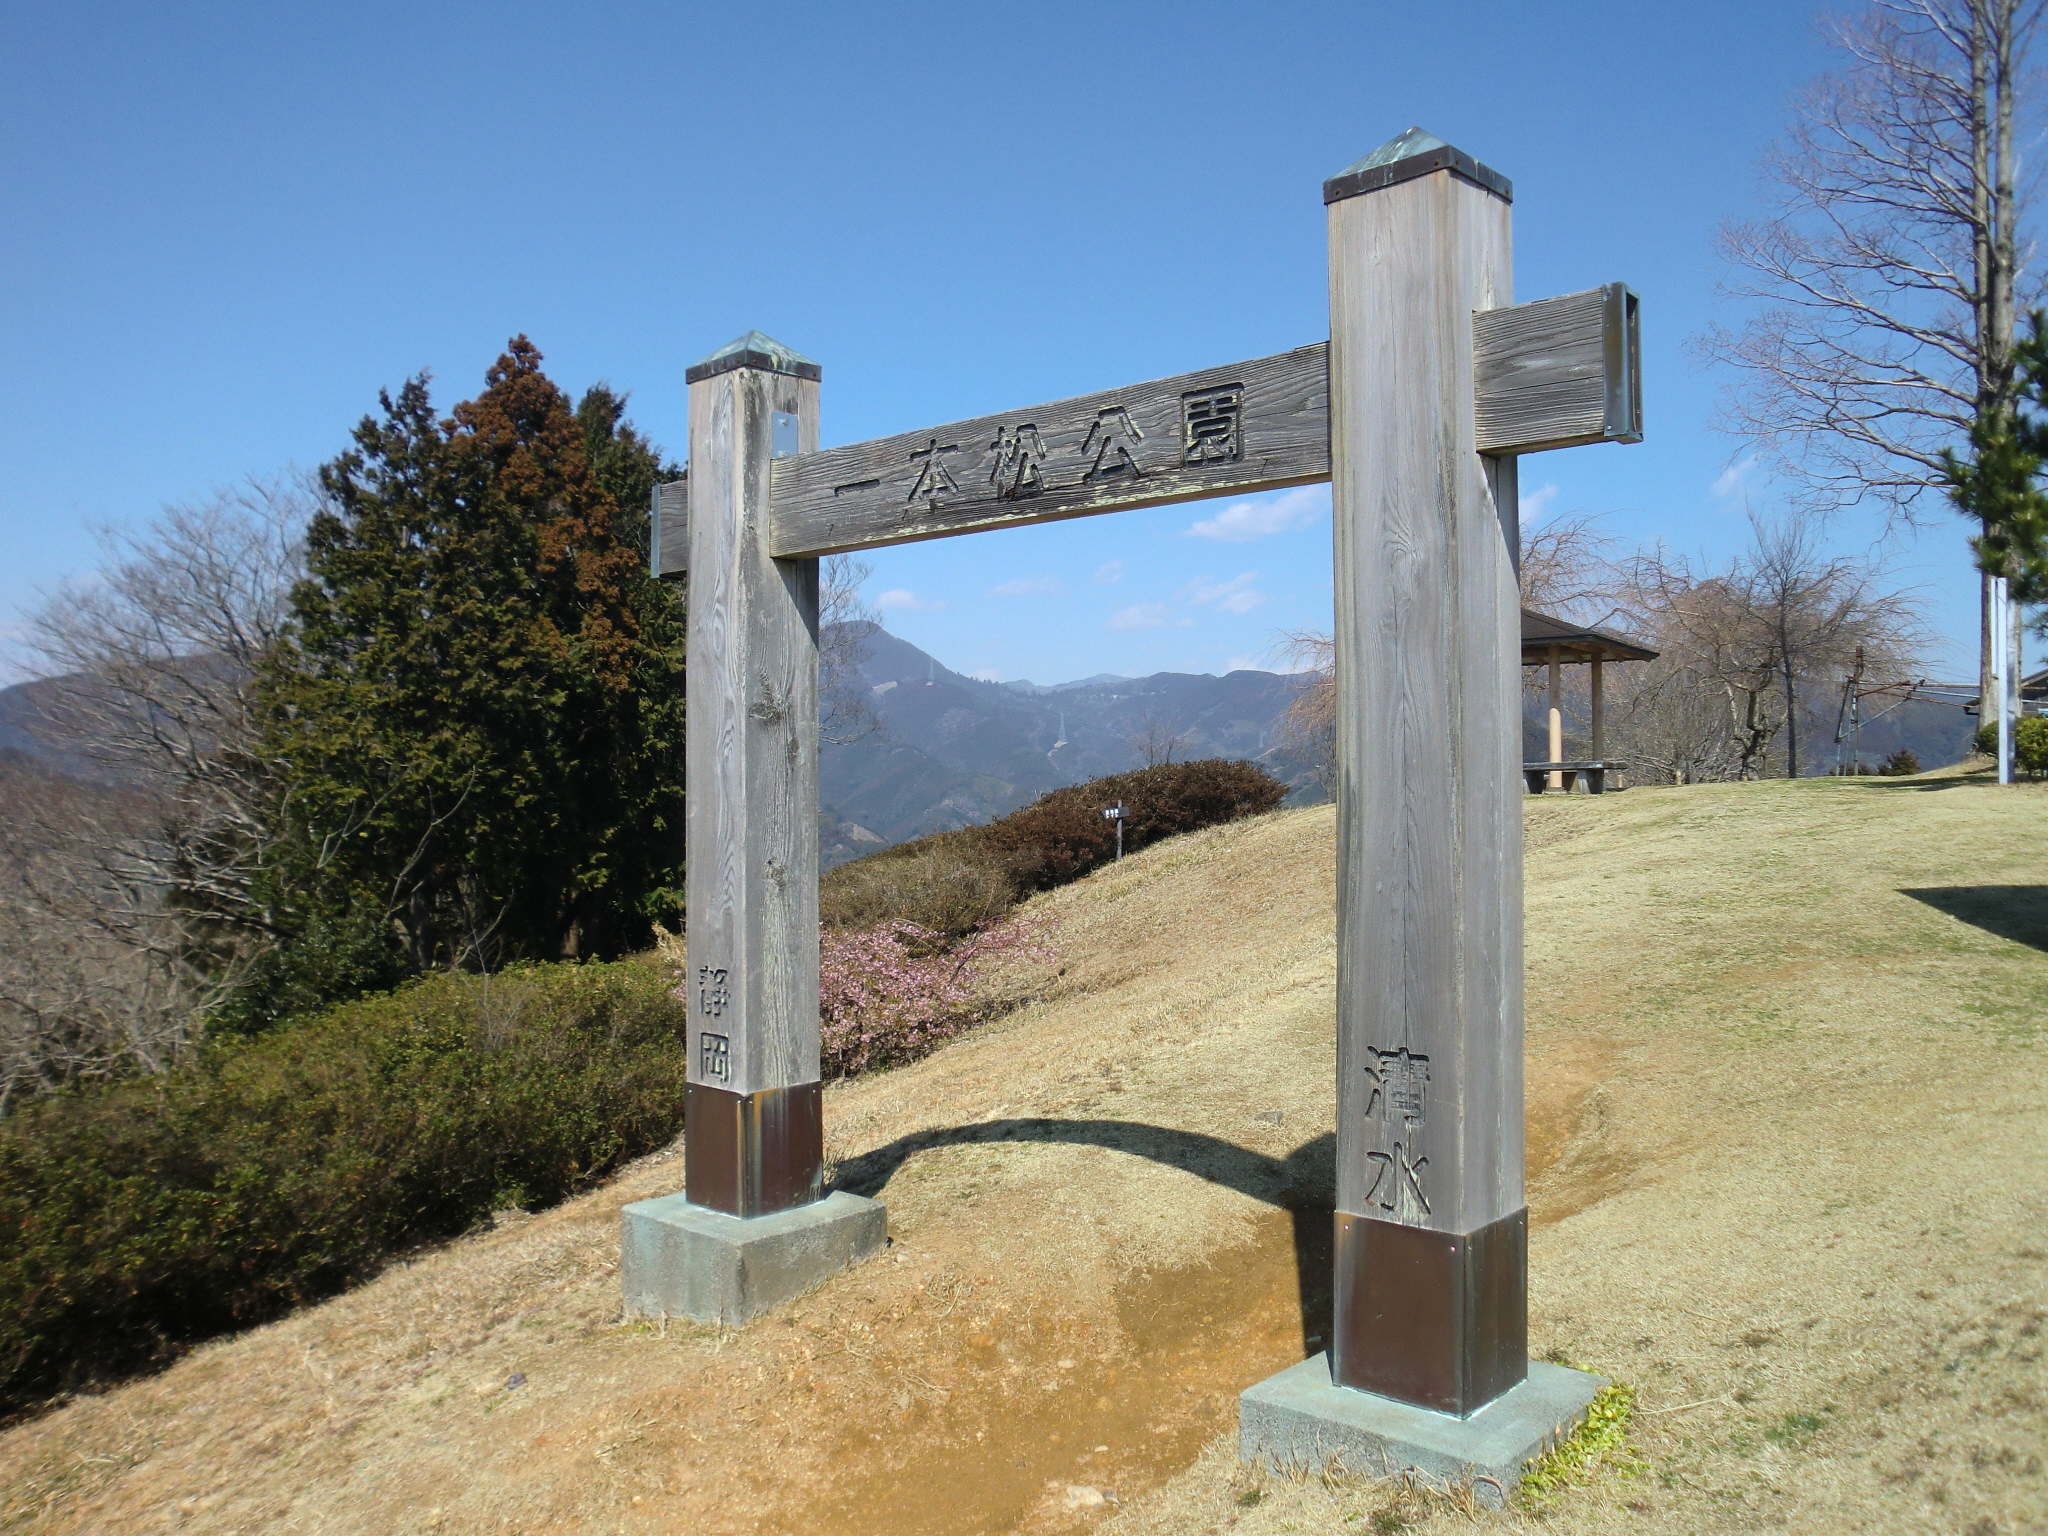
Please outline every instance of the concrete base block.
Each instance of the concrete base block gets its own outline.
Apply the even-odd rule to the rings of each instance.
[[[1240,1458],[1281,1468],[1318,1470],[1334,1465],[1363,1476],[1412,1476],[1441,1487],[1470,1486],[1481,1502],[1498,1507],[1518,1483],[1524,1466],[1576,1428],[1605,1379],[1545,1362],[1531,1360],[1526,1380],[1464,1419],[1332,1383],[1327,1355],[1318,1354],[1246,1390],[1240,1398]]]
[[[817,1202],[787,1211],[745,1219],[690,1204],[682,1193],[624,1206],[621,1270],[625,1309],[629,1316],[686,1318],[737,1327],[880,1250],[887,1242],[887,1210],[879,1202],[838,1191]]]

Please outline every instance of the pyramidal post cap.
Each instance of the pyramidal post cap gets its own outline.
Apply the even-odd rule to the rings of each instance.
[[[1510,180],[1420,127],[1411,127],[1325,182],[1323,192],[1326,205],[1445,169],[1511,203],[1513,189]]]
[[[751,330],[685,370],[686,382],[692,384],[738,368],[754,368],[814,381],[821,381],[822,371],[818,364],[758,331]]]

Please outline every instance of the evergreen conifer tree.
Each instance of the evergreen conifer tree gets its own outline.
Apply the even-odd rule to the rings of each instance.
[[[293,591],[294,622],[259,683],[264,751],[280,771],[258,891],[277,943],[222,1023],[245,1028],[440,966],[492,968],[513,960],[614,956],[648,943],[651,921],[676,922],[681,907],[683,852],[684,625],[681,600],[646,572],[647,501],[655,481],[679,473],[625,420],[625,399],[600,384],[574,410],[524,335],[490,368],[483,393],[438,420],[419,376],[356,428],[353,447],[320,470],[328,504],[307,531],[306,578]]]

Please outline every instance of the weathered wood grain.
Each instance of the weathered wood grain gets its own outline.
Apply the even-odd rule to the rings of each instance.
[[[810,557],[968,532],[1316,482],[1329,478],[1327,347],[1319,344],[1269,357],[781,460],[774,467],[773,551],[779,558]]]
[[[1510,209],[1503,199],[1446,170],[1332,203],[1329,209],[1332,335],[1330,359],[1340,783],[1338,890],[1338,1211],[1452,1233],[1473,1233],[1523,1206],[1519,607],[1513,566],[1517,538],[1515,463],[1474,452],[1474,314],[1510,303]]]
[[[1480,453],[1503,456],[1602,442],[1639,442],[1642,436],[1639,336],[1636,297],[1619,284],[1478,312],[1472,322],[1475,365],[1475,442]]]
[[[688,481],[686,473],[684,478],[659,484],[653,489],[650,513],[650,570],[655,577],[686,576],[689,563],[689,508]]]
[[[818,382],[743,366],[690,384],[688,787],[688,947],[691,1015],[689,1081],[741,1094],[812,1083],[820,1077],[818,1018],[818,566],[815,559],[775,560],[768,545],[774,414],[797,416],[800,450],[817,448]]]

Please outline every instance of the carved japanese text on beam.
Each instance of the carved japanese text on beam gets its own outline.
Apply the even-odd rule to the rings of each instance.
[[[1277,356],[775,462],[771,549],[780,558],[807,557],[1020,523],[1035,522],[1317,482],[1329,478],[1327,345],[1319,344]]]
[[[1135,477],[1143,474],[1137,456],[1145,434],[1132,421],[1129,411],[1122,404],[1099,410],[1081,445],[1080,456],[1088,464],[1080,479],[1084,482],[1108,478],[1128,472]]]
[[[998,497],[1014,500],[1038,494],[1047,487],[1041,468],[1046,457],[1045,445],[1034,423],[1004,427],[991,447],[995,459],[988,478]]]
[[[1242,385],[1232,384],[1217,390],[1192,392],[1183,396],[1183,462],[1190,465],[1231,461],[1242,457]]]
[[[946,466],[942,456],[958,452],[958,444],[940,444],[935,436],[921,449],[913,451],[907,458],[915,470],[907,498],[908,502],[915,505],[921,502],[928,507],[936,504],[941,497],[958,491],[958,484]],[[834,487],[836,493],[858,487]]]
[[[1311,483],[1329,479],[1327,344],[1258,360],[945,427],[775,460],[771,543],[774,555],[794,559],[964,532]],[[1597,441],[1635,442],[1641,435],[1640,347],[1635,296],[1619,284],[1475,315],[1478,449],[1487,454],[1516,454]],[[688,484],[681,480],[657,488],[652,552],[656,574],[681,575],[687,566]]]

